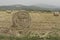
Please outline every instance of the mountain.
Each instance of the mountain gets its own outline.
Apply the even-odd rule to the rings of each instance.
[[[37,4],[33,6],[39,7],[43,9],[50,10],[60,10],[60,7],[58,6],[53,5],[43,4]]]
[[[0,6],[0,9],[8,9],[6,10],[11,9],[9,10],[17,9],[21,9],[19,8],[24,7],[24,5],[10,5],[6,6]]]
[[[43,4],[36,4],[35,6],[39,7],[48,8],[55,8],[57,7],[53,5]]]
[[[13,9],[18,10],[56,10],[56,11],[60,10],[60,8],[55,6],[43,4],[31,5],[29,6],[18,4],[14,5],[10,5],[6,6],[0,6],[0,10],[15,10]]]

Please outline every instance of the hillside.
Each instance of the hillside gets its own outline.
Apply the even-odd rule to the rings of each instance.
[[[0,10],[31,10],[29,11],[33,10],[37,11],[41,10],[45,10],[56,11],[60,11],[60,8],[55,6],[43,4],[31,5],[29,6],[18,4],[14,5],[10,5],[4,6],[0,6]]]

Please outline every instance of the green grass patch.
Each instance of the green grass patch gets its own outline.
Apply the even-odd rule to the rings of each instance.
[[[60,36],[52,36],[50,35],[49,37],[45,37],[41,38],[38,36],[31,37],[29,36],[20,37],[12,36],[0,35],[0,40],[60,40]]]

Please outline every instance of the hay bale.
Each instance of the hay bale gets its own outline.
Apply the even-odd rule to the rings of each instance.
[[[29,13],[25,11],[21,11],[14,13],[12,18],[13,26],[11,27],[15,27],[22,30],[23,29],[27,28],[31,25],[30,24],[31,19]]]
[[[11,14],[11,10],[7,10],[6,13]]]
[[[59,16],[59,12],[54,12],[54,16]]]

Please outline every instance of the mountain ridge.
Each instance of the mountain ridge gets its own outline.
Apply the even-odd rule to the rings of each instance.
[[[10,5],[4,6],[0,6],[0,9],[5,10],[3,9],[8,10],[10,9],[11,10],[17,9],[18,10],[58,10],[56,11],[60,10],[60,8],[55,6],[47,5],[44,4],[32,5],[29,6],[20,4],[15,4],[17,5]]]

